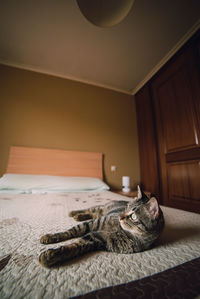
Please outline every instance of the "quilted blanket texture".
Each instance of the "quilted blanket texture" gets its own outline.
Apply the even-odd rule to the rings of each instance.
[[[43,268],[38,262],[38,257],[41,252],[49,248],[60,246],[60,244],[41,245],[39,241],[41,235],[48,233],[63,231],[77,224],[75,220],[67,216],[70,210],[83,209],[89,206],[103,204],[111,200],[127,200],[127,198],[109,191],[94,193],[96,192],[57,194],[11,194],[0,194],[0,298],[57,298],[62,299],[84,294],[95,290],[136,280],[161,272],[194,259],[200,256],[200,215],[170,208],[162,207],[166,223],[165,228],[155,247],[147,251],[130,255],[101,252],[96,252],[85,255],[57,268],[49,269]]]

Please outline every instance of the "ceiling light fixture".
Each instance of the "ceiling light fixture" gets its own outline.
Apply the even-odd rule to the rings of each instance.
[[[120,23],[128,14],[133,6],[134,0],[77,0],[77,3],[82,13],[86,18],[86,19],[92,23],[97,26],[104,27],[111,27]]]

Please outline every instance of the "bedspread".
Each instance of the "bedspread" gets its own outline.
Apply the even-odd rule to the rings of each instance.
[[[41,252],[49,248],[60,246],[63,243],[46,245],[40,244],[39,240],[41,235],[63,231],[78,223],[72,218],[68,217],[68,211],[78,209],[83,209],[90,206],[103,204],[111,200],[127,200],[127,198],[109,191],[101,192],[72,193],[62,194],[16,194],[0,194],[0,298],[68,298],[111,286],[123,284],[150,276],[195,259],[200,256],[200,215],[166,207],[162,207],[166,224],[163,232],[155,247],[144,252],[129,255],[104,252],[94,252],[69,262],[63,266],[51,269],[43,268],[38,262],[38,257]]]

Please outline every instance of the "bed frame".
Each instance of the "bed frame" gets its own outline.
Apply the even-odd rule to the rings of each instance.
[[[41,174],[63,176],[79,176],[94,177],[98,178],[103,179],[102,164],[102,153],[92,152],[71,151],[63,150],[52,149],[36,148],[15,146],[11,146],[9,156],[7,169],[5,173],[31,174]]]

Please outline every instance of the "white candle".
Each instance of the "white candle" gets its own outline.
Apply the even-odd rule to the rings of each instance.
[[[122,179],[122,191],[125,192],[129,192],[130,190],[130,177],[128,176],[123,176]]]

